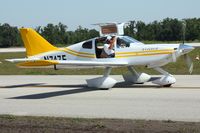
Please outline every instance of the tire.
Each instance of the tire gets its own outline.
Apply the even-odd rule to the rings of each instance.
[[[168,85],[163,85],[163,87],[171,87],[172,84],[166,84]]]

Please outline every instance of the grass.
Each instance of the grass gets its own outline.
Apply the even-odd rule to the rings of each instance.
[[[98,132],[96,133],[104,132],[108,133],[107,132],[111,133],[116,132],[131,132],[152,133],[164,133],[162,132],[171,133],[199,133],[200,131],[200,122],[187,122],[167,121],[145,120],[141,120],[119,119],[94,119],[74,118],[54,117],[24,116],[4,115],[0,115],[0,131],[4,133],[8,133],[13,132],[11,133],[30,132],[47,132],[45,133],[57,132],[61,133],[66,132]]]
[[[47,69],[41,68],[33,68],[35,69],[27,68],[17,68],[15,64],[8,62],[5,61],[5,59],[14,58],[20,58],[25,57],[25,53],[1,53],[0,56],[0,61],[2,62],[0,65],[0,75],[102,75],[103,73],[103,69],[101,68],[80,69],[76,68],[72,69],[63,69],[55,70],[52,68],[45,68]],[[182,57],[178,59],[176,63],[170,63],[162,68],[166,69],[165,70],[172,74],[189,74],[185,63],[183,57]],[[196,60],[195,59],[196,55],[200,55],[200,48],[198,48],[189,53],[189,54],[192,59],[194,63],[194,67],[193,74],[200,74],[200,61]],[[138,72],[144,72],[150,74],[158,74],[155,70],[146,68],[147,67],[141,66],[137,66],[135,67]],[[125,67],[121,67],[119,68],[113,68],[113,69],[111,74],[116,75],[120,75],[127,72],[127,68]]]

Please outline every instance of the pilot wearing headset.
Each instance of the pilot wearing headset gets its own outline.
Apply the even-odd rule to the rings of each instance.
[[[115,57],[114,46],[116,39],[116,37],[114,36],[110,37],[112,36],[107,36],[106,41],[106,43],[104,45],[104,49],[105,53],[109,56],[107,57],[110,58]]]

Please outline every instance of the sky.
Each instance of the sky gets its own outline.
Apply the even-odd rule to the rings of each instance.
[[[141,21],[148,23],[155,20],[159,21],[167,17],[172,18],[184,19],[185,18],[191,18],[195,17],[200,18],[200,0],[0,0],[0,23],[8,23],[13,26],[24,27],[30,27],[35,28],[38,26],[45,26],[49,23],[57,24],[60,22],[68,26],[68,30],[75,30],[79,25],[85,28],[96,28],[92,24],[98,23],[111,22],[124,22],[132,20]]]

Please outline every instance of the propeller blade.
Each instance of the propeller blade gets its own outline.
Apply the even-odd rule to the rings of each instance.
[[[172,58],[173,62],[176,62],[177,57],[176,56],[176,52],[173,52],[172,54]]]
[[[185,60],[189,70],[190,75],[191,74],[193,70],[193,63],[191,59],[188,55],[189,54],[185,54],[184,57]]]

